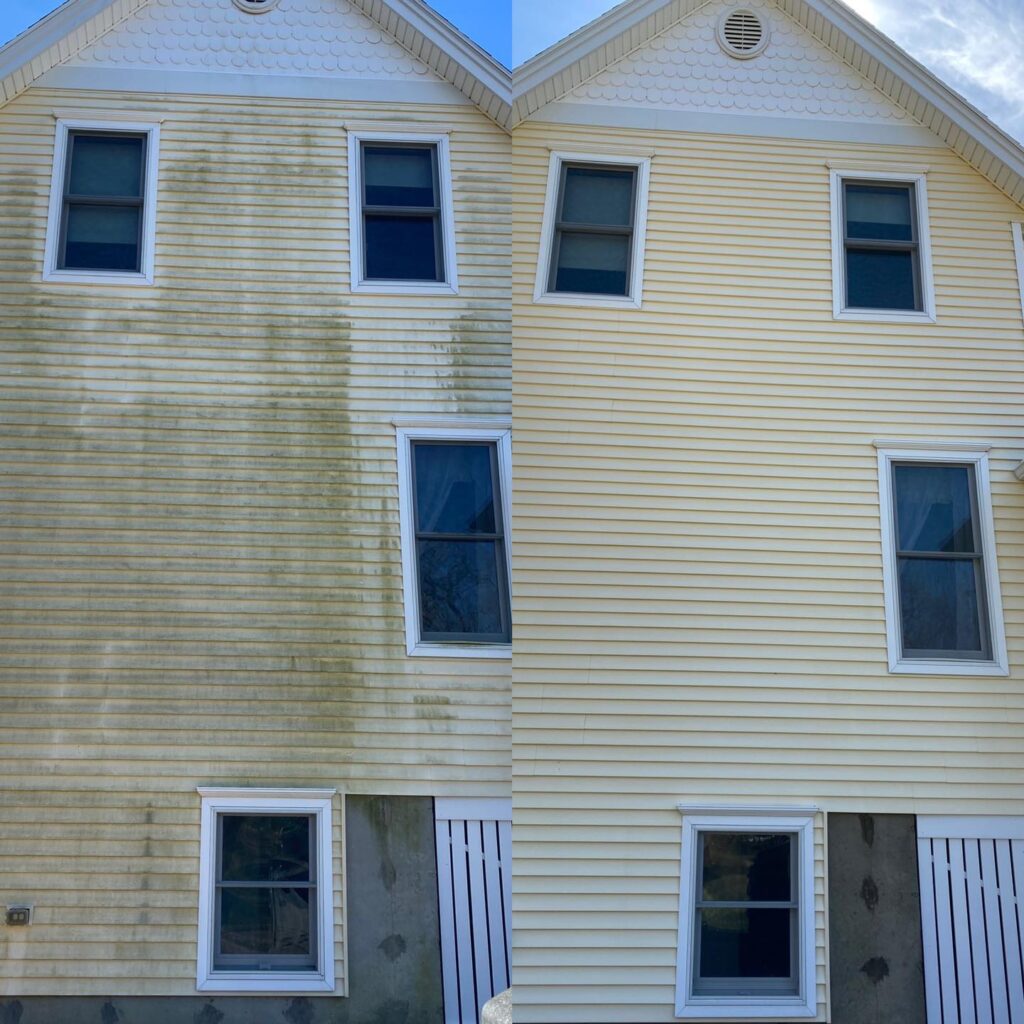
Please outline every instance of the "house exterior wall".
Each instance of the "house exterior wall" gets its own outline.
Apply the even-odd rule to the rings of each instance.
[[[196,785],[332,788],[362,796],[508,795],[510,661],[406,657],[403,615],[394,415],[508,416],[510,405],[508,135],[471,106],[31,90],[0,110],[0,216],[5,226],[0,261],[0,399],[0,595],[0,716],[7,731],[0,757],[0,903],[34,903],[33,925],[0,930],[0,997],[195,995],[200,801]],[[155,286],[81,286],[40,280],[56,115],[94,118],[126,110],[161,119]],[[434,127],[450,133],[460,294],[425,298],[349,293],[346,123]],[[344,991],[344,885],[340,795],[335,806],[336,949],[339,993]]]
[[[673,1020],[680,876],[680,804],[812,805],[827,813],[1024,813],[1022,547],[1024,490],[1011,472],[1024,454],[1024,323],[1010,227],[1021,209],[946,149],[528,122],[515,132],[514,322],[515,529],[514,848],[516,1018],[524,1022],[652,1022]],[[887,666],[875,439],[964,439],[991,444],[992,496],[1011,673],[1009,677],[890,675]],[[532,300],[550,152],[652,157],[642,309],[626,310],[538,304]],[[909,165],[926,170],[937,307],[936,324],[898,325],[833,320],[828,161],[871,169]]]

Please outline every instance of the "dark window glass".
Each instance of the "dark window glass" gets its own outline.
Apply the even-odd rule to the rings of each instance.
[[[499,483],[497,446],[490,442],[459,442],[417,441],[412,443],[415,535],[422,640],[430,641],[468,641],[508,643],[511,637],[505,537]]]
[[[792,975],[791,942],[793,911],[784,909],[724,908],[720,909],[704,909],[701,914],[700,959],[700,977],[707,978],[753,979],[760,978],[787,979]]]
[[[797,839],[790,833],[701,832],[694,928],[694,995],[792,994],[798,991],[797,951],[798,945],[798,903],[795,891]]]
[[[634,233],[636,169],[566,164],[562,166],[552,251],[552,265],[549,277],[549,290],[556,292],[628,296],[630,287],[630,267]]]
[[[63,206],[58,249],[58,269],[140,271],[141,263],[146,155],[146,136],[121,133],[109,134],[71,131],[68,138]]]
[[[703,900],[762,900],[789,901],[791,897],[791,852],[792,836],[788,834],[765,834],[709,833],[704,836],[703,867]]]
[[[977,495],[974,465],[895,463],[892,468],[900,622],[903,654],[908,657],[986,659],[991,657],[985,590],[984,563],[977,523]]]
[[[923,309],[919,237],[916,212],[916,188],[912,185],[873,183],[846,181],[843,186],[846,307],[861,309],[919,311]]]
[[[315,817],[307,815],[222,814],[218,818],[218,850],[216,884],[216,946],[213,967],[223,970],[311,970],[317,967],[315,936],[316,906]]]
[[[418,281],[436,282],[445,280],[445,274],[437,148],[432,145],[371,144],[362,145],[363,177],[364,275],[366,280]]]

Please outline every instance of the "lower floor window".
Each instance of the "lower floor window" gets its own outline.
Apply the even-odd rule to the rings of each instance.
[[[816,1012],[813,895],[813,815],[730,815],[724,812],[684,814],[682,895],[676,1012],[685,1017],[715,1016],[758,1017],[785,1015],[813,1016]]]
[[[322,991],[333,989],[333,901],[331,897],[331,796],[322,792],[223,791],[204,790],[201,845],[201,908],[198,986],[201,990],[225,991],[238,990]]]

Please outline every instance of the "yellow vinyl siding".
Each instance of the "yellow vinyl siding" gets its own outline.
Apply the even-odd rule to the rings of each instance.
[[[679,804],[806,804],[833,811],[1024,814],[1024,677],[1024,488],[1010,472],[1024,455],[1024,325],[1010,230],[1021,210],[947,150],[579,127],[530,122],[517,129],[514,246],[515,586],[516,634],[514,726],[516,1013],[523,1022],[668,1022],[673,1019],[680,857]],[[1012,677],[891,676],[887,671],[875,438],[970,440],[992,444],[993,503]],[[550,151],[652,155],[643,309],[628,311],[534,304],[532,298]],[[882,169],[897,164],[926,167],[938,319],[934,326],[833,321],[828,161]],[[818,848],[819,1005],[827,1011],[824,842]]]
[[[351,793],[504,796],[509,789],[509,661],[409,659],[405,654],[394,415],[508,415],[510,407],[509,137],[473,108],[175,96],[29,91],[0,111],[0,211],[5,227],[0,256],[0,596],[0,712],[6,735],[0,754],[0,904],[26,899],[36,906],[32,928],[0,933],[0,994],[188,994],[194,992],[199,824],[197,785],[334,786]],[[56,111],[100,118],[105,110],[155,112],[161,123],[155,287],[85,286],[40,281]],[[460,296],[426,297],[349,294],[346,119],[450,129]],[[336,846],[338,958],[342,957],[340,834]]]

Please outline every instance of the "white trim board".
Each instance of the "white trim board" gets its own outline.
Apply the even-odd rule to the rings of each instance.
[[[1024,315],[1024,225],[1020,222],[1012,222],[1011,227],[1017,269],[1022,308],[1022,315]]]
[[[511,582],[512,560],[511,512],[512,467],[511,428],[503,425],[482,426],[470,420],[463,425],[435,425],[429,418],[419,425],[400,425],[395,427],[396,437],[403,588],[407,655],[418,657],[489,659],[512,659],[512,644],[502,644],[455,642],[425,642],[420,639],[420,610],[413,516],[413,496],[411,442],[415,440],[449,439],[494,442],[497,446],[499,480],[504,531],[507,579]]]
[[[946,676],[1007,676],[1009,672],[991,501],[991,488],[987,447],[971,450],[958,443],[935,442],[926,448],[919,445],[900,447],[877,446],[884,597],[889,672]],[[925,658],[907,658],[903,657],[897,573],[895,518],[893,503],[892,463],[898,461],[970,464],[974,466],[979,523],[978,528],[981,540],[992,659],[985,661]]]
[[[916,820],[917,826],[917,835],[919,839],[967,839],[1024,841],[1024,816],[972,816],[918,815]]]
[[[451,169],[449,137],[446,132],[414,132],[390,130],[385,123],[375,130],[348,130],[347,135],[350,287],[352,292],[388,295],[457,295],[459,291],[453,191]],[[406,142],[435,146],[437,164],[442,254],[445,276],[443,282],[364,279],[363,166],[360,153],[363,142],[397,143]]]
[[[916,126],[834,121],[806,118],[746,115],[728,112],[712,114],[706,112],[663,109],[647,106],[628,107],[579,102],[556,101],[541,108],[530,120],[545,123],[595,127],[611,127],[644,131],[658,131],[856,143],[935,148],[939,142],[929,130]]]
[[[642,307],[648,200],[651,162],[650,155],[638,154],[634,156],[620,152],[584,153],[553,151],[550,157],[533,299],[535,303],[593,308],[624,309],[638,309]],[[635,204],[629,275],[629,293],[623,296],[548,291],[561,170],[564,163],[608,164],[636,168]]]
[[[126,112],[111,120],[98,120],[85,117],[56,119],[53,158],[42,277],[44,282],[114,286],[135,285],[150,285],[154,284],[160,139],[160,122],[130,120]],[[69,135],[72,130],[92,130],[127,133],[140,133],[146,136],[143,189],[142,236],[140,247],[140,272],[105,270],[57,269],[60,228],[63,211],[65,176]]]
[[[196,987],[199,992],[272,993],[335,993],[335,934],[332,790],[287,790],[211,788],[201,787],[199,791],[201,800],[199,903]],[[217,820],[219,814],[232,812],[261,813],[284,812],[313,815],[316,819],[317,909],[316,913],[318,970],[308,972],[214,970],[215,887]],[[340,812],[344,821],[344,800],[342,796]]]
[[[812,1018],[817,1017],[817,968],[815,914],[815,812],[809,811],[791,814],[758,813],[748,810],[723,808],[683,814],[678,935],[676,973],[675,1016],[692,1020],[724,1019],[749,1020]],[[698,834],[703,831],[718,832],[786,832],[798,836],[798,944],[799,994],[782,996],[693,995],[694,937],[694,906],[696,894],[697,866],[695,854]]]
[[[435,820],[512,821],[512,798],[474,797],[436,797],[434,801],[435,813]]]

